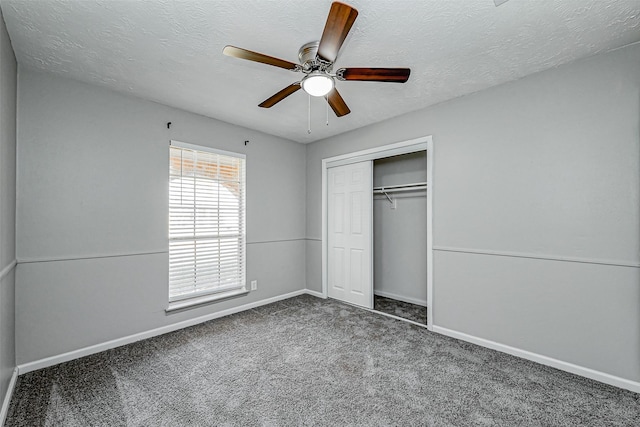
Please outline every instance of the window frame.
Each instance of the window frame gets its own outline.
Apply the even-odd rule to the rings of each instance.
[[[241,169],[240,183],[242,187],[242,196],[241,205],[242,209],[240,229],[240,238],[242,242],[239,248],[239,256],[242,260],[241,275],[241,287],[235,286],[230,289],[218,288],[204,290],[190,294],[171,297],[170,276],[167,276],[167,294],[168,304],[165,312],[169,312],[224,299],[248,293],[246,272],[247,266],[246,252],[247,248],[246,233],[246,218],[247,214],[246,197],[246,190],[247,186],[246,177],[246,173],[247,163],[245,154],[228,151],[215,148],[171,140],[169,146],[169,171],[168,183],[170,183],[171,151],[172,147],[202,152],[207,152],[219,155],[237,158],[242,160],[243,166]],[[171,203],[169,199],[167,205],[168,210],[167,235],[167,241],[170,245],[171,239],[169,235],[171,218],[170,207]],[[170,257],[171,250],[169,246],[168,252]],[[171,191],[169,187],[167,194],[169,195]]]

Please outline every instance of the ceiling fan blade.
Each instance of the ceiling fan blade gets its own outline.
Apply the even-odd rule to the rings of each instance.
[[[327,100],[337,117],[341,117],[350,113],[350,110],[341,96],[335,87],[327,96]]]
[[[409,78],[411,69],[407,68],[342,68],[337,71],[336,75],[339,80],[372,81],[405,83]]]
[[[325,61],[332,62],[336,60],[339,51],[353,24],[359,12],[350,6],[339,2],[334,2],[331,7],[319,45],[317,55],[321,59]]]
[[[299,90],[301,86],[299,82],[298,82],[289,86],[278,92],[266,100],[262,102],[259,106],[265,108],[269,108],[273,106],[290,95],[294,93]]]
[[[300,70],[300,65],[295,63],[284,60],[248,50],[228,45],[224,47],[223,54],[228,56],[262,63],[294,71]]]

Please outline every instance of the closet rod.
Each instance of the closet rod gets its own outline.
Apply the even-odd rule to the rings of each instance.
[[[372,192],[375,194],[383,194],[400,192],[413,191],[426,190],[428,186],[423,186],[419,187],[400,188],[392,189],[386,189],[388,188],[381,189],[377,189]]]
[[[379,194],[389,193],[394,192],[408,191],[423,190],[427,189],[427,182],[417,182],[419,183],[414,183],[401,185],[397,185],[376,187],[373,188],[374,193]]]

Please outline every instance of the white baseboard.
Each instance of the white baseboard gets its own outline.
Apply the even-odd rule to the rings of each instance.
[[[321,292],[310,290],[306,289],[308,290],[305,290],[305,293],[309,295],[324,299],[328,298]]]
[[[61,354],[18,365],[17,369],[19,375],[90,355],[114,348],[185,328],[218,318],[233,314],[282,300],[309,293],[310,291],[303,289],[300,290],[231,308],[180,322],[120,338],[75,350]]]
[[[529,360],[564,371],[617,387],[631,391],[636,393],[640,393],[640,382],[633,381],[595,370],[556,359],[503,344],[434,325],[432,330],[434,332],[482,346]]]
[[[4,426],[8,412],[11,400],[14,390],[18,374],[18,367],[14,368],[12,376],[3,401],[2,406],[0,410],[0,426]]]
[[[422,306],[427,308],[427,302],[428,301],[410,297],[407,297],[400,295],[384,291],[374,290],[374,294],[379,296],[396,300]]]

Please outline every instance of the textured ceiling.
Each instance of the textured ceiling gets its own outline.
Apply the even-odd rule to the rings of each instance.
[[[511,0],[496,7],[493,0],[353,0],[348,3],[359,10],[358,17],[334,67],[411,67],[412,73],[408,83],[337,82],[337,86],[353,113],[337,119],[331,111],[327,127],[325,102],[317,98],[311,99],[312,134],[307,133],[307,95],[300,91],[268,110],[256,105],[299,78],[300,74],[274,67],[224,56],[221,51],[227,43],[296,62],[298,49],[303,44],[320,38],[330,6],[331,0],[196,0],[112,1],[2,0],[1,6],[19,64],[91,83],[300,142],[311,142],[505,82],[573,60],[640,40],[640,0]]]

